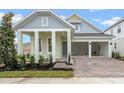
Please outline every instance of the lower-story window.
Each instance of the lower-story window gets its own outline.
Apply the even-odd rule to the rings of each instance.
[[[48,51],[51,52],[52,50],[51,38],[48,38]]]
[[[115,42],[114,45],[115,50],[117,45]]]
[[[39,38],[39,52],[41,52],[41,38]]]

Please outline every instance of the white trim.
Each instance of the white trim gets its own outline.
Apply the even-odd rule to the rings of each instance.
[[[111,57],[112,53],[111,45],[110,44],[111,42],[109,40],[108,45],[108,57]]]
[[[92,42],[90,40],[88,43],[88,55],[90,59],[92,55]]]
[[[34,34],[35,42],[35,62],[38,63],[39,57],[39,32],[37,31],[36,30]]]
[[[55,31],[58,32],[56,31],[60,32],[58,31],[65,32],[66,32],[70,30],[71,29],[65,28],[48,28],[38,29],[34,29],[29,28],[25,29],[18,29],[18,31],[33,32],[37,31],[42,32],[48,32]]]
[[[72,38],[72,42],[90,42],[88,41],[95,42],[109,42],[111,40],[73,40]]]
[[[71,55],[71,39],[72,41],[71,36],[71,31],[68,31],[67,34],[67,61],[68,63],[68,58],[69,54],[71,58],[72,53]]]
[[[72,37],[77,39],[78,38],[80,39],[83,38],[81,39],[86,38],[98,38],[96,39],[101,38],[110,38],[110,39],[114,37],[74,37]]]
[[[51,39],[52,43],[51,41],[52,47],[52,54],[53,62],[57,61],[56,60],[56,33],[57,32],[53,31],[51,36],[52,38]]]
[[[41,26],[48,26],[48,17],[41,17]],[[44,21],[45,19],[46,23],[45,25],[43,21]]]

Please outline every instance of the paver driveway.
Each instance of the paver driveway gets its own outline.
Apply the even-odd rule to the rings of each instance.
[[[124,77],[124,61],[120,61],[112,58],[90,58],[92,59],[84,58],[74,58],[74,62],[75,60],[73,67],[74,65],[74,73],[75,77]]]

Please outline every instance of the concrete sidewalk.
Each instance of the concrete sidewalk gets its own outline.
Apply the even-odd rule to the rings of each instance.
[[[81,78],[0,78],[0,83],[3,84],[124,84],[124,78],[94,78],[88,77],[85,77]]]

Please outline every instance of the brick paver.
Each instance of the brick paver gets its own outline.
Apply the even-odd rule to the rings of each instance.
[[[124,77],[124,61],[117,60],[112,58],[90,58],[92,59],[86,58],[74,58],[74,62],[75,61],[73,65],[74,69],[74,73],[75,77]]]

